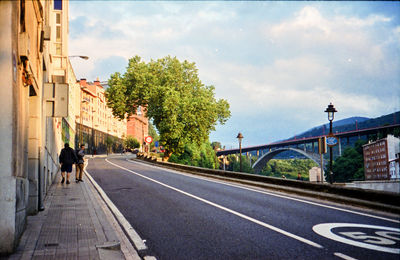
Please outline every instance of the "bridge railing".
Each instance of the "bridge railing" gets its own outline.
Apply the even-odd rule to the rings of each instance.
[[[321,136],[305,137],[307,138],[284,140],[262,145],[252,146],[246,147],[242,147],[242,152],[245,153],[253,151],[261,150],[270,149],[277,147],[278,148],[282,148],[286,145],[290,146],[291,145],[297,145],[304,144],[304,145],[318,142],[318,139],[327,135],[319,135]],[[361,136],[365,135],[376,134],[383,130],[395,128],[400,128],[400,124],[391,124],[393,125],[382,126],[362,129],[350,131],[335,133],[336,136],[340,138],[346,137]],[[238,154],[239,152],[238,148],[234,149],[229,149],[225,150],[217,151],[217,156],[227,155],[232,154]]]

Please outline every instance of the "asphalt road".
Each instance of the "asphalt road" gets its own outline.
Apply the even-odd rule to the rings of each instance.
[[[89,160],[87,170],[109,197],[133,227],[145,241],[149,249],[147,253],[161,259],[396,259],[400,259],[400,216],[388,217],[378,213],[373,214],[329,205],[325,202],[310,201],[294,196],[280,194],[266,190],[256,189],[209,179],[201,178],[128,160],[123,157],[114,158],[97,158]]]

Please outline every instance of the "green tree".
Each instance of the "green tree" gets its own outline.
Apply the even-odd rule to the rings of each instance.
[[[260,174],[264,175],[278,177],[282,177],[282,175],[289,179],[297,179],[298,173],[300,173],[304,180],[309,180],[309,170],[313,167],[318,166],[313,160],[309,159],[271,159],[268,163],[263,169]]]
[[[114,115],[122,119],[128,114],[134,114],[138,106],[146,107],[146,116],[151,118],[160,135],[160,144],[165,147],[164,160],[168,159],[173,153],[182,153],[186,144],[194,143],[198,146],[207,141],[210,131],[214,130],[217,122],[224,124],[230,116],[229,105],[225,99],[216,100],[214,96],[214,87],[205,85],[200,81],[195,64],[187,61],[180,62],[177,58],[167,57],[146,63],[136,56],[130,59],[125,74],[115,73],[111,76],[107,90],[108,104],[112,109]]]
[[[205,168],[218,169],[219,165],[215,152],[209,142],[205,142],[199,146],[193,143],[191,144],[186,144],[182,153],[178,154],[173,154],[169,159],[170,162],[178,163],[188,165],[201,167]]]
[[[222,148],[222,146],[220,142],[212,142],[211,145],[214,150],[216,150]]]
[[[109,153],[109,152],[112,147],[112,146],[114,143],[115,142],[113,138],[109,136],[108,135],[105,141],[106,145],[107,153]]]
[[[394,136],[399,138],[400,136],[400,128],[396,128],[393,130],[393,134]]]
[[[240,159],[239,155],[230,155],[226,157],[229,165],[228,170],[238,172],[240,172]],[[241,155],[242,163],[242,172],[247,173],[254,173],[254,169],[252,168],[250,164],[250,160],[247,156],[243,155]]]
[[[132,149],[139,148],[140,146],[140,145],[139,141],[135,138],[131,136],[128,136],[124,141],[124,146],[128,149]]]
[[[353,147],[348,147],[344,150],[343,154],[334,161],[332,169],[333,173],[333,177],[336,182],[347,182],[353,180],[364,180],[364,173],[363,150],[362,145],[366,143],[364,140],[358,140]]]

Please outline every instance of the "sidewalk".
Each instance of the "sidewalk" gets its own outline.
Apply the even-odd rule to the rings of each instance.
[[[60,184],[61,174],[58,174],[55,181],[52,185],[44,202],[45,210],[34,216],[29,216],[26,230],[21,238],[20,243],[15,253],[7,258],[11,260],[22,259],[96,259],[102,260],[111,259],[115,260],[124,259],[141,259],[123,232],[111,213],[90,182],[88,178],[84,175],[84,182],[75,183],[75,169],[71,174],[70,178],[71,184]]]

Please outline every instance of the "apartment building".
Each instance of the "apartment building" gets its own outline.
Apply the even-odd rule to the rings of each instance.
[[[79,142],[86,145],[91,153],[104,153],[108,147],[108,152],[114,151],[114,152],[122,150],[122,141],[127,135],[127,119],[120,120],[112,115],[112,110],[107,105],[105,94],[105,90],[98,80],[96,80],[92,83],[84,79],[79,80],[79,87],[78,89],[81,102],[75,105],[80,108],[80,118],[77,114],[77,134]]]
[[[148,130],[149,126],[148,123],[148,119],[145,115],[144,107],[139,106],[135,115],[133,115],[129,116],[127,123],[127,136],[130,136],[137,139],[142,146],[144,142],[144,138],[148,136]]]
[[[400,180],[400,152],[396,154],[394,159],[390,160],[389,161],[389,167],[390,179],[393,180]]]
[[[367,144],[363,146],[364,164],[365,180],[385,180],[396,179],[397,174],[391,173],[391,169],[390,164],[392,162],[396,163],[396,154],[398,154],[400,149],[400,139],[395,137],[391,135],[386,136],[388,137]]]

